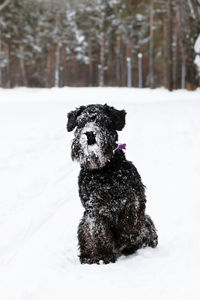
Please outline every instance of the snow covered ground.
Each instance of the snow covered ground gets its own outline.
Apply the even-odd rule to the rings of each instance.
[[[200,300],[199,282],[200,270],[200,194],[199,190],[200,176],[200,90],[193,92],[182,91],[170,92],[163,89],[153,90],[146,89],[106,88],[73,88],[51,89],[30,89],[20,88],[11,90],[0,90],[0,300],[24,300],[125,299],[181,300],[185,299]],[[129,257],[121,257],[115,264],[103,265],[80,265],[78,257],[76,230],[83,211],[78,195],[77,178],[80,166],[70,160],[70,144],[74,134],[66,132],[67,112],[82,104],[106,102],[120,109],[125,108],[127,112],[126,126],[119,136],[119,141],[127,144],[126,154],[128,159],[133,161],[138,169],[147,188],[147,211],[155,222],[159,236],[159,245],[156,249],[146,248]]]

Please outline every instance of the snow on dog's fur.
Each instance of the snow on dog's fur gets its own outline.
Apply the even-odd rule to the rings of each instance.
[[[76,126],[76,129],[74,133],[75,137],[72,143],[71,152],[72,159],[78,161],[81,166],[81,171],[79,177],[79,193],[85,212],[78,229],[78,234],[81,263],[98,263],[102,260],[104,263],[115,262],[119,254],[132,254],[138,249],[145,246],[157,247],[157,236],[155,227],[149,216],[145,215],[145,208],[146,204],[145,189],[140,176],[132,162],[126,160],[124,152],[117,147],[118,136],[117,131],[122,130],[125,124],[126,111],[122,110],[121,111],[107,105],[89,105],[80,107],[68,114],[67,130],[72,131]]]

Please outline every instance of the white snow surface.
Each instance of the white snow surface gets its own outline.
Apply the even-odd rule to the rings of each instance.
[[[151,90],[147,89],[107,88],[67,88],[33,89],[20,88],[9,90],[0,89],[0,262],[0,300],[33,300],[116,299],[193,300],[200,299],[199,285],[200,265],[200,197],[199,187],[200,179],[200,88],[194,92],[180,91],[169,92],[164,89]],[[78,194],[77,180],[80,166],[71,160],[70,149],[73,133],[66,132],[67,113],[82,104],[105,103],[127,111],[126,127],[119,134],[119,142],[127,144],[126,155],[136,166],[147,188],[147,212],[152,218],[158,230],[159,244],[156,249],[148,248],[140,250],[135,254],[127,257],[121,256],[115,264],[103,265],[81,265],[78,258],[77,229],[83,210]]]

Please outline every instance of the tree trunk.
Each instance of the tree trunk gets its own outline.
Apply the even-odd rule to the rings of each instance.
[[[6,52],[5,50],[6,54],[7,66],[6,65],[7,80],[6,84],[7,88],[10,88],[11,86],[11,79],[10,64],[10,48],[9,44],[6,44],[6,50],[5,48]]]
[[[131,56],[130,41],[130,37],[127,38],[126,47],[126,54],[127,70],[127,85],[128,87],[132,87],[132,73],[131,60]]]
[[[150,88],[152,88],[153,89],[155,85],[154,78],[154,0],[151,0],[150,13],[150,37],[149,54],[149,78]]]
[[[174,21],[175,26],[173,27],[175,27],[174,34],[174,38],[173,45],[174,43],[173,52],[173,89],[177,89],[178,87],[178,75],[177,77],[178,73],[178,47],[179,43],[178,36],[178,28],[176,18],[175,19],[175,23]]]
[[[172,4],[171,0],[167,0],[167,82],[168,90],[172,91],[173,89],[173,71],[172,58],[173,60],[172,51],[172,19],[173,21],[172,14]]]
[[[116,55],[116,78],[117,86],[121,86],[122,85],[121,78],[121,39],[119,36],[117,39]]]
[[[100,55],[100,59],[99,74],[99,86],[104,86],[104,50],[105,52],[104,46],[105,48],[104,41],[104,33],[102,33],[101,36],[101,42]]]
[[[23,56],[23,46],[20,44],[19,43],[18,49],[20,56],[20,67],[22,79],[22,82],[23,86],[27,86],[27,82],[25,68]]]
[[[60,42],[58,39],[56,47],[56,52],[55,57],[56,55],[55,62],[55,87],[59,87],[59,72],[60,56]]]
[[[49,49],[47,56],[47,86],[50,88],[52,85],[52,80],[51,82],[52,75],[51,77],[52,71],[51,57],[51,53]]]
[[[0,87],[2,87],[2,68],[0,63]],[[0,33],[0,59],[2,55],[2,49],[1,36],[1,30]]]
[[[195,57],[194,46],[191,42],[191,38],[190,34],[191,32],[187,32],[191,25],[191,15],[188,14],[185,1],[176,0],[177,12],[177,18],[178,28],[180,36],[180,44],[182,55],[182,62],[184,65],[183,69],[185,73],[186,88],[190,90],[197,88],[198,84],[197,70],[195,65],[194,62]],[[194,30],[195,32],[195,27]]]
[[[163,67],[164,81],[164,85],[166,88],[168,84],[167,79],[167,63],[168,65],[167,60],[167,23],[166,16],[164,16],[163,19],[163,48],[164,60]]]
[[[88,48],[89,64],[89,86],[93,86],[94,85],[93,78],[93,67],[92,52],[92,41],[90,37],[88,42],[89,48]]]

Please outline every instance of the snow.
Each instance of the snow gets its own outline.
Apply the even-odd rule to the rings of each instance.
[[[197,54],[194,61],[198,69],[199,75],[200,73],[200,34],[199,34],[196,41],[195,42],[194,49]]]
[[[189,8],[190,8],[190,12],[193,19],[196,19],[196,15],[194,11],[193,5],[191,1],[192,0],[187,0]]]
[[[90,168],[96,168],[96,159],[94,163],[94,158],[98,159],[100,166],[105,166],[107,159],[104,157],[102,148],[101,144],[101,140],[103,140],[103,137],[99,129],[100,128],[96,126],[94,122],[89,122],[82,128],[78,134],[79,136],[80,134],[80,142],[82,146],[83,156],[79,156],[81,157],[77,159],[80,163],[82,165],[83,165],[87,162],[86,161],[90,160]],[[89,132],[93,132],[95,136],[96,143],[88,146],[86,134],[83,134]],[[77,120],[81,118],[83,114],[77,118]]]
[[[0,90],[0,180],[1,184],[0,195],[0,297],[4,300],[106,299],[174,299],[199,299],[200,239],[200,220],[199,216],[200,202],[199,182],[200,174],[200,89],[194,92],[180,91],[169,92],[164,89],[151,90],[147,89],[107,88],[72,88],[34,89],[19,88],[11,90]],[[70,160],[70,147],[73,134],[66,131],[67,113],[79,105],[105,102],[119,109],[127,109],[127,125],[119,135],[119,141],[127,144],[126,155],[137,167],[147,188],[147,213],[150,214],[157,227],[159,236],[159,246],[155,249],[147,248],[140,250],[134,255],[127,257],[122,256],[115,264],[103,265],[80,265],[78,258],[77,239],[76,235],[78,224],[83,212],[78,195],[77,179],[80,165]]]

